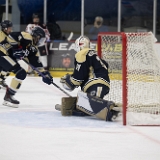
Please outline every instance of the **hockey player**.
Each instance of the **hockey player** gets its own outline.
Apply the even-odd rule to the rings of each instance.
[[[39,18],[38,14],[35,14],[35,12],[32,16],[32,21],[33,19],[32,23],[28,24],[25,31],[31,34],[33,29],[36,27],[40,27],[44,30],[46,39],[46,41],[50,41],[50,34],[48,30],[46,25],[45,24],[41,24],[40,22],[40,18]]]
[[[3,66],[7,64],[4,64],[7,62],[2,62],[7,60],[4,60],[5,57],[10,58],[6,55],[8,54],[11,54],[12,52],[12,46],[9,45],[8,42],[9,41],[11,40],[8,38],[8,36],[12,30],[12,22],[8,21],[9,20],[4,20],[1,24],[0,39],[0,90],[1,88],[6,89],[7,85],[5,81],[5,79],[8,75],[9,77],[9,72],[7,70],[3,70]]]
[[[23,32],[13,32],[8,36],[13,39],[15,43],[11,43],[12,47],[13,45],[14,57],[18,60],[20,60],[23,56],[23,58],[27,58],[27,59],[31,65],[32,64],[34,67],[38,67],[41,71],[44,71],[44,69],[41,62],[39,60],[39,52],[37,46],[38,45],[43,45],[45,43],[46,37],[45,39],[45,34],[42,28],[38,27],[35,27],[32,31],[31,33]]]
[[[38,43],[42,36],[44,36],[44,31],[35,28],[32,33],[32,37],[29,33],[25,34],[25,32],[17,35],[18,38],[16,40],[12,37],[8,35],[11,34],[12,24],[13,23],[7,20],[6,20],[1,23],[2,32],[1,30],[0,35],[0,64],[1,70],[6,73],[10,73],[11,72],[15,73],[15,77],[11,80],[11,83],[9,87],[7,87],[6,92],[4,99],[3,105],[14,107],[18,107],[19,101],[14,98],[14,96],[20,87],[22,82],[26,77],[26,73],[27,74],[25,69],[21,67],[17,61],[17,59],[20,59],[30,55],[30,56],[35,55],[36,58],[31,59],[33,63],[33,61],[35,62],[37,66],[35,67],[40,67],[42,72],[47,76],[42,78],[43,82],[48,83],[46,84],[51,84],[52,80],[52,78],[49,73],[48,71],[43,70],[43,67],[41,63],[39,63],[38,59],[36,56],[36,50],[35,52],[36,47],[34,45]],[[3,80],[5,80],[5,76],[3,74]]]
[[[107,121],[111,121],[113,117],[117,116],[118,112],[114,110],[113,109],[117,107],[113,102],[109,101],[103,100],[104,96],[109,93],[110,87],[110,80],[108,74],[108,64],[97,56],[97,52],[94,50],[89,48],[90,46],[90,40],[85,36],[80,36],[75,42],[75,44],[77,52],[75,55],[75,66],[73,74],[71,75],[68,74],[63,77],[62,77],[60,82],[62,83],[64,88],[70,91],[72,91],[76,88],[80,86],[81,88],[81,92],[78,92],[78,94],[77,98],[73,97],[66,98],[62,98],[62,102],[61,109],[62,115],[70,115],[74,114],[79,110],[89,115],[95,116],[101,119],[103,119]]]

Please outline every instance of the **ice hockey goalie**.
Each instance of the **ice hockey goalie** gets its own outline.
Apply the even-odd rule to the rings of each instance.
[[[80,36],[75,42],[76,49],[77,53],[75,55],[75,66],[74,71],[72,75],[66,74],[66,75],[62,77],[60,81],[65,89],[71,91],[80,86],[82,91],[78,93],[77,100],[73,97],[73,104],[70,102],[68,106],[68,101],[71,101],[72,101],[71,97],[67,99],[62,98],[62,107],[61,109],[62,115],[71,115],[76,113],[75,109],[81,112],[77,112],[79,113],[83,112],[87,115],[95,116],[98,118],[110,121],[112,120],[113,114],[117,115],[113,109],[116,105],[112,102],[103,100],[104,96],[108,94],[110,89],[110,80],[108,74],[108,64],[97,56],[97,52],[95,50],[91,49],[90,48],[90,41],[88,37],[84,36]],[[70,113],[69,110],[73,110]],[[65,105],[64,103],[65,100]]]

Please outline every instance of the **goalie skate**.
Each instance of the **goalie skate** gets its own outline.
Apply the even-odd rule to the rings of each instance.
[[[112,110],[120,112],[122,112],[122,104],[118,103],[115,103],[113,108],[112,109]]]

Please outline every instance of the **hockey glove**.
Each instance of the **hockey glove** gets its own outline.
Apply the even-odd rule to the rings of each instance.
[[[66,90],[70,91],[73,91],[76,87],[71,81],[72,78],[70,74],[67,74],[60,79],[60,84],[61,82],[63,86]]]
[[[42,76],[42,81],[47,84],[50,85],[52,82],[53,84],[53,78],[48,71],[45,71],[41,73],[45,76],[43,78]]]
[[[67,78],[70,77],[70,74],[67,73],[65,76],[61,77],[60,82],[61,83],[65,83]]]

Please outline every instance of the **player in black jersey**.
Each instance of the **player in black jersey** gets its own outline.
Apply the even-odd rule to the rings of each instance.
[[[11,41],[12,41],[8,36],[9,34],[12,30],[12,22],[7,20],[5,20],[1,22],[0,40],[0,88],[5,89],[6,89],[7,85],[5,81],[6,76],[10,75],[9,74],[9,72],[4,70],[3,72],[3,69],[4,65],[8,65],[6,64],[9,59],[10,61],[10,57],[9,57],[12,53],[12,46],[8,43]]]
[[[75,56],[75,66],[73,74],[71,75],[68,74],[61,78],[61,82],[62,82],[65,89],[70,90],[74,90],[75,88],[80,86],[82,91],[88,93],[93,96],[96,96],[102,98],[107,94],[109,93],[110,84],[110,80],[108,74],[108,63],[98,57],[96,51],[89,48],[90,46],[90,41],[87,37],[83,36],[82,36],[76,40],[75,43],[77,51],[76,55]]]
[[[34,45],[36,45],[42,37],[41,38],[42,32],[38,29],[34,28],[36,29],[32,32],[32,35],[21,34],[17,34],[18,39],[17,37],[16,41],[12,36],[8,35],[11,34],[12,26],[12,22],[8,20],[3,20],[5,21],[1,22],[0,41],[0,81],[4,82],[6,77],[7,76],[8,76],[10,72],[14,72],[15,76],[11,81],[9,88],[6,84],[6,93],[4,99],[3,105],[14,107],[18,107],[19,101],[14,98],[14,96],[20,87],[23,80],[26,78],[27,72],[25,68],[20,66],[20,65],[17,60],[17,59],[21,59],[26,57],[30,55],[30,56],[35,55],[37,62],[37,67],[43,68],[43,67],[39,62],[36,56],[37,51],[35,51]],[[43,80],[46,84],[51,84],[52,80],[52,78],[48,72],[41,70],[47,75]],[[26,37],[26,41],[24,40]]]
[[[32,31],[32,33],[31,34],[26,32],[14,32],[10,33],[9,37],[14,40],[14,43],[11,43],[12,47],[13,45],[13,56],[16,57],[17,60],[20,60],[22,57],[28,60],[30,64],[31,64],[35,67],[39,69],[41,72],[45,71],[42,64],[39,60],[39,52],[37,46],[38,45],[41,43],[44,43],[46,38],[45,39],[45,34],[43,30],[39,27],[35,27]]]
[[[14,39],[13,41],[10,37],[9,39],[9,35],[12,30],[12,22],[8,20],[5,20],[1,22],[0,40],[0,70],[1,68],[0,78],[1,84],[5,84],[6,85],[2,85],[2,86],[7,88],[6,94],[4,98],[5,102],[4,103],[5,106],[6,102],[5,104],[6,100],[9,104],[10,102],[14,105],[17,106],[18,103],[19,105],[19,101],[18,101],[13,97],[20,86],[22,80],[25,79],[26,75],[24,70],[20,67],[16,60],[13,56],[13,52],[11,42],[14,43]],[[5,83],[5,79],[7,75],[8,76],[10,72],[11,72],[15,73],[15,77],[12,79],[10,87],[8,87]]]
[[[78,92],[78,95],[76,104],[76,108],[71,105],[72,98],[69,98],[69,103],[68,102],[68,97],[65,102],[65,100],[62,100],[62,107],[61,109],[62,115],[69,115],[73,113],[73,112],[69,110],[73,110],[77,109],[89,115],[92,115],[97,117],[101,119],[110,120],[113,118],[113,114],[115,116],[119,113],[117,112],[112,110],[113,108],[118,107],[112,102],[103,100],[104,96],[109,93],[110,87],[110,79],[108,73],[108,63],[103,60],[99,58],[96,51],[92,49],[90,49],[90,41],[88,37],[84,36],[80,36],[75,42],[75,44],[77,52],[75,55],[75,66],[73,74],[71,75],[68,74],[63,77],[62,77],[60,82],[62,83],[64,88],[70,91],[71,91],[80,86],[81,88],[81,92]],[[75,98],[73,98],[73,103],[75,107]],[[68,103],[70,106],[66,105]]]

